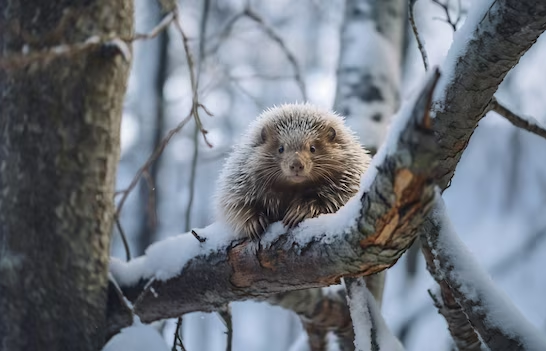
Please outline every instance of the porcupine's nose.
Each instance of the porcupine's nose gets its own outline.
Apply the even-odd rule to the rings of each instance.
[[[303,170],[304,168],[303,163],[298,159],[297,159],[293,161],[292,162],[290,165],[290,170],[298,172]]]

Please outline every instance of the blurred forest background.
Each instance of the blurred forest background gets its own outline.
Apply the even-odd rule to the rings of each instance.
[[[158,160],[147,171],[127,200],[121,213],[121,225],[128,238],[133,257],[141,255],[150,243],[195,228],[206,226],[213,221],[212,202],[216,179],[224,159],[246,126],[264,109],[275,104],[305,100],[300,86],[303,82],[308,101],[331,109],[334,102],[344,0],[250,1],[253,16],[242,15],[247,2],[240,0],[210,0],[203,22],[204,1],[184,0],[179,2],[182,25],[199,74],[199,100],[214,116],[199,113],[212,148],[208,146],[192,119],[171,140]],[[528,319],[542,330],[546,330],[546,301],[543,297],[546,290],[546,179],[546,140],[515,127],[494,112],[480,122],[459,165],[451,186],[443,195],[456,231],[497,283]],[[171,25],[155,39],[135,42],[134,60],[122,120],[122,150],[116,189],[124,190],[164,136],[187,116],[192,106],[192,88],[182,38]],[[451,350],[452,344],[445,321],[437,312],[426,290],[436,287],[418,250],[410,250],[387,274],[382,310],[386,322],[408,350]],[[302,332],[299,319],[291,312],[264,303],[250,302],[233,303],[234,350],[288,350]],[[496,94],[516,113],[532,116],[546,125],[546,39],[543,35],[508,75]],[[445,11],[431,0],[419,0],[415,5],[415,19],[432,67],[441,64],[452,42],[453,28],[444,21]],[[184,344],[188,350],[225,350],[225,327],[216,314],[192,313],[183,317]],[[425,70],[408,22],[404,46],[400,95],[405,100],[422,82]],[[136,0],[136,32],[148,32],[162,20],[164,14],[156,1]],[[471,0],[450,2],[452,15],[457,17],[461,5],[461,25]],[[167,343],[171,345],[176,319],[160,324]],[[124,259],[125,253],[118,232],[114,236],[112,255]],[[292,58],[299,67],[301,79],[296,78]],[[281,44],[271,36],[271,29],[281,40]],[[198,40],[205,22],[204,40]]]

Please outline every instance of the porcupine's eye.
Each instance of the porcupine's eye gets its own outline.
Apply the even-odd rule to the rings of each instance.
[[[311,145],[310,147],[310,151],[311,153],[315,153],[316,149],[314,145]]]
[[[284,147],[281,145],[278,150],[278,152],[282,154],[284,151]]]

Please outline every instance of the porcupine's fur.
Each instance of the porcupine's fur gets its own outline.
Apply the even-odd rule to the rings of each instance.
[[[226,162],[219,178],[216,196],[216,216],[227,223],[238,237],[249,236],[253,238],[259,238],[269,224],[281,220],[290,229],[306,218],[316,217],[320,214],[335,212],[358,192],[361,176],[369,165],[370,157],[351,130],[345,125],[342,117],[330,111],[308,104],[285,104],[265,111],[252,123],[233,150]]]

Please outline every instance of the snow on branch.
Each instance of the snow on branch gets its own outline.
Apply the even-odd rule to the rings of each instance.
[[[454,35],[454,40],[442,68],[443,75],[435,92],[434,102],[435,116],[433,123],[440,148],[440,161],[436,172],[436,176],[442,189],[446,188],[477,124],[487,111],[490,102],[499,85],[507,74],[518,62],[521,56],[531,47],[546,28],[546,2],[539,2],[532,0],[505,0],[501,1],[483,0],[474,2],[463,25]]]
[[[434,195],[431,174],[436,158],[435,152],[437,148],[431,128],[429,113],[431,97],[440,73],[436,70],[429,78],[420,94],[402,110],[390,132],[389,139],[374,159],[370,168],[363,177],[360,193],[335,214],[327,214],[301,222],[299,227],[286,233],[280,223],[273,223],[261,241],[234,240],[218,222],[206,228],[195,230],[205,242],[198,241],[190,232],[155,243],[146,250],[146,254],[126,263],[112,259],[111,270],[125,296],[132,302],[134,312],[145,323],[160,319],[175,317],[193,311],[213,311],[227,302],[252,298],[263,299],[280,292],[331,285],[339,282],[342,276],[361,276],[371,274],[392,266],[415,239],[417,229],[430,207]],[[132,322],[114,289],[109,289],[108,334],[112,335]]]
[[[440,295],[435,294],[429,290],[429,293],[433,300],[435,306],[445,319],[447,323],[449,331],[458,350],[471,351],[481,351],[483,350],[481,342],[478,335],[469,322],[461,307],[456,301],[449,287],[445,281],[439,282],[440,288]],[[432,262],[427,262],[428,269],[434,269]],[[425,251],[425,257],[431,257],[426,253]]]
[[[500,351],[509,350],[535,351],[546,350],[546,337],[523,317],[519,311],[505,294],[496,287],[489,276],[482,268],[458,237],[449,219],[441,196],[437,194],[433,211],[421,228],[421,237],[425,255],[430,272],[439,284],[447,284],[456,301],[462,308],[470,323],[479,334],[484,343],[492,350]]]
[[[363,279],[358,279],[353,282],[353,284],[346,286],[348,298],[348,302],[355,333],[355,346],[358,351],[403,351],[404,349],[400,342],[389,330],[381,314],[374,297],[366,287]]]

